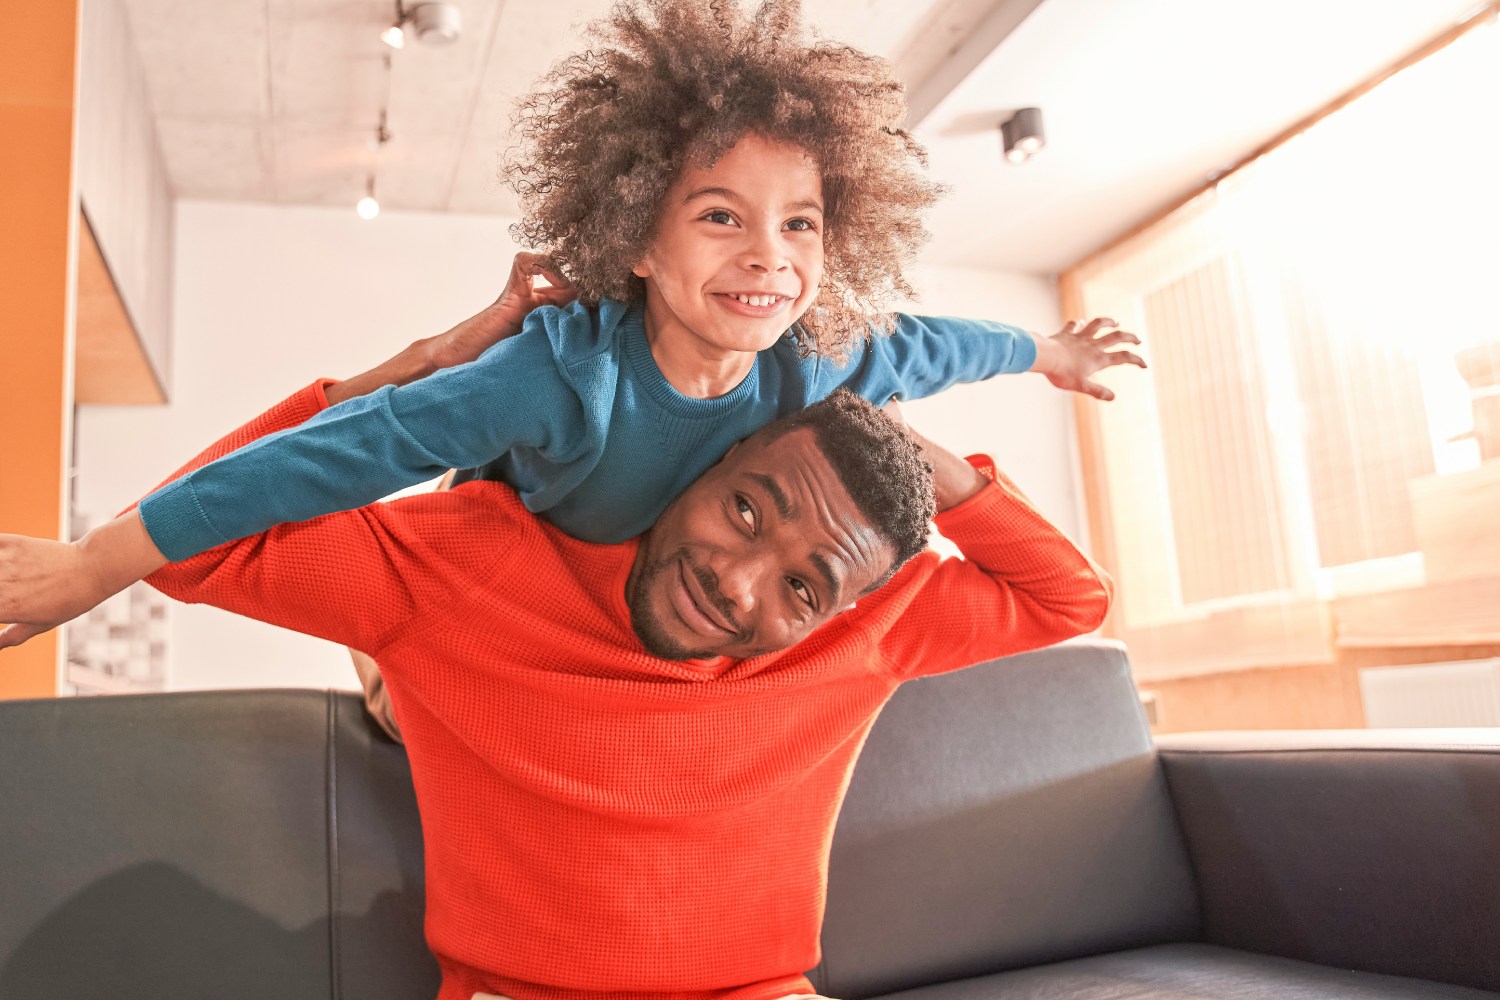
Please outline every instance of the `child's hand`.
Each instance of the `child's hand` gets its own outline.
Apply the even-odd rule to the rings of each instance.
[[[520,332],[525,317],[534,309],[545,305],[563,306],[575,299],[578,293],[571,282],[544,255],[522,252],[515,256],[507,284],[499,298],[482,312],[426,343],[431,369],[447,368],[475,360],[497,342]],[[534,282],[539,276],[550,283],[538,286]]]
[[[19,644],[83,614],[111,596],[164,565],[166,561],[145,530],[137,512],[132,511],[95,529],[74,544],[16,535],[0,535],[0,623],[11,623],[0,630],[0,649]]]
[[[0,630],[0,648],[16,645],[86,612],[107,597],[92,580],[83,554],[76,545],[52,540],[0,534],[0,622],[13,623]]]
[[[1142,368],[1148,367],[1138,354],[1125,350],[1109,350],[1121,344],[1141,344],[1140,339],[1133,334],[1116,329],[1117,325],[1113,319],[1095,318],[1081,328],[1077,321],[1069,321],[1060,332],[1050,338],[1037,338],[1037,359],[1031,370],[1045,374],[1055,387],[1066,390],[1084,393],[1104,401],[1112,400],[1115,393],[1092,379],[1092,375],[1105,368],[1122,364],[1132,364]]]

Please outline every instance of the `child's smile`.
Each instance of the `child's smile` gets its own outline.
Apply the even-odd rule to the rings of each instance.
[[[646,283],[646,326],[655,359],[664,376],[683,394],[707,399],[730,391],[747,374],[757,352],[770,346],[801,318],[816,296],[823,270],[823,195],[820,171],[802,149],[752,134],[739,141],[711,167],[688,166],[665,195],[652,246],[635,271]]]

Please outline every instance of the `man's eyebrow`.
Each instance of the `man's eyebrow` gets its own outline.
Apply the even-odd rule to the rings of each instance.
[[[822,577],[828,594],[828,607],[836,609],[840,606],[841,588],[830,561],[821,554],[814,553],[808,557]]]
[[[787,494],[780,485],[773,477],[760,473],[750,473],[750,478],[759,485],[770,495],[779,516],[783,522],[791,520],[795,512],[793,505]]]

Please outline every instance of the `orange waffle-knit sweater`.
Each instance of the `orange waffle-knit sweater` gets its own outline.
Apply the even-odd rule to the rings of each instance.
[[[365,650],[380,662],[408,750],[424,832],[427,880],[426,937],[444,972],[440,1000],[468,1000],[474,990],[506,994],[521,1000],[765,1000],[812,989],[802,973],[817,964],[829,841],[852,767],[877,713],[900,682],[1054,642],[1096,627],[1109,601],[1107,579],[1000,476],[937,521],[967,558],[917,557],[883,588],[791,649],[751,659],[671,662],[646,654],[631,629],[623,592],[636,544],[600,545],[574,540],[527,512],[509,487],[488,481],[280,527],[166,567],[149,581],[174,598],[213,605]],[[270,431],[298,424],[326,405],[323,382],[305,389],[211,448],[193,466]]]

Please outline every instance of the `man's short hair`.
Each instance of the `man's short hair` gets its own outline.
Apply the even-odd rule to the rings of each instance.
[[[841,388],[825,399],[774,421],[762,431],[769,441],[804,427],[814,431],[819,447],[861,513],[896,552],[895,562],[869,590],[882,586],[903,564],[927,547],[929,524],[936,510],[932,471],[916,441],[894,420],[855,393]]]

